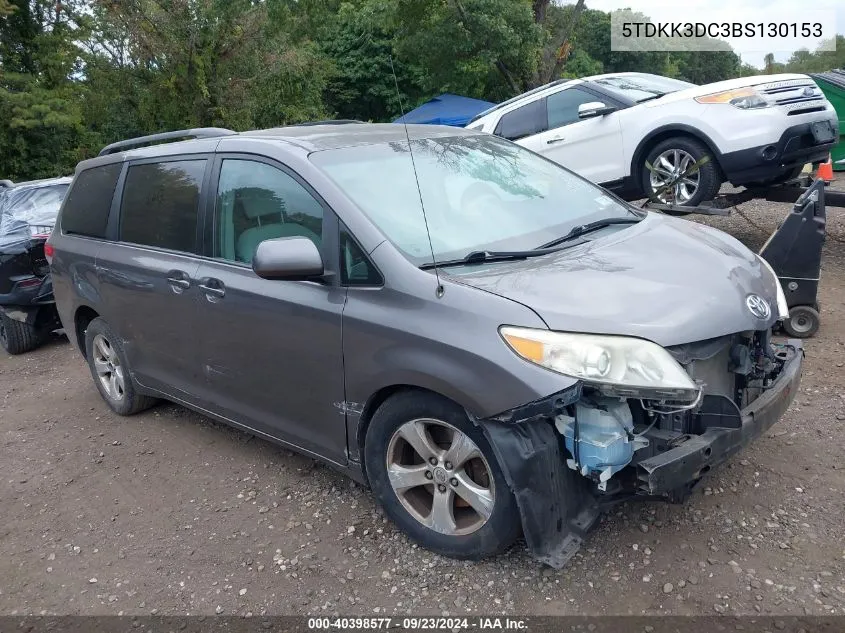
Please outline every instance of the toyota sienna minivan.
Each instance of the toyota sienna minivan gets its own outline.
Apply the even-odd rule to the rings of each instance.
[[[733,238],[712,228],[631,207],[588,181],[516,144],[488,134],[446,127],[348,123],[298,126],[242,133],[218,129],[186,130],[116,143],[78,166],[47,248],[60,320],[81,352],[103,399],[116,413],[129,416],[165,398],[330,464],[369,486],[389,517],[408,535],[434,552],[465,559],[500,553],[522,534],[534,557],[560,567],[574,554],[603,506],[636,496],[681,501],[707,472],[746,445],[783,415],[798,389],[803,352],[799,341],[773,342],[772,327],[787,314],[783,290],[769,265]]]

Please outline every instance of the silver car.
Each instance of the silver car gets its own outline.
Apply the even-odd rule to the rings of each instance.
[[[708,472],[777,421],[792,401],[799,383],[803,353],[799,341],[773,342],[770,331],[787,312],[780,283],[768,265],[733,238],[709,227],[636,209],[565,169],[505,139],[450,127],[350,124],[298,126],[242,133],[208,128],[122,141],[79,165],[47,248],[60,320],[89,365],[96,386],[106,403],[120,415],[134,414],[165,398],[328,463],[369,486],[389,517],[411,537],[436,553],[476,559],[502,551],[522,534],[536,558],[559,567],[573,555],[603,506],[635,496],[680,500]]]

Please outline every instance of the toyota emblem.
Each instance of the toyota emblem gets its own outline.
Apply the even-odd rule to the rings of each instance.
[[[750,294],[746,299],[746,304],[750,312],[759,319],[764,320],[768,319],[772,313],[768,302],[761,297],[755,294]]]

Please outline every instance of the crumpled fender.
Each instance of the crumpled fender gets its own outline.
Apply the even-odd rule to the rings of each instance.
[[[580,397],[580,384],[570,389],[490,418],[476,421],[490,443],[508,484],[515,496],[520,513],[523,531],[529,550],[536,559],[555,568],[562,568],[577,552],[587,532],[593,526],[599,515],[599,508],[589,489],[589,482],[567,467],[565,449],[552,421],[557,414]]]

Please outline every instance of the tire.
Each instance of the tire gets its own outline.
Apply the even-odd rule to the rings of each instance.
[[[710,159],[687,177],[691,180],[696,181],[696,186],[694,192],[689,184],[683,189],[692,195],[688,199],[676,203],[671,195],[675,192],[667,192],[661,195],[666,201],[693,207],[713,199],[718,193],[722,183],[721,173],[715,158],[706,146],[693,138],[682,136],[676,136],[661,141],[655,145],[648,151],[640,168],[642,190],[645,196],[650,199],[656,194],[652,182],[652,172],[646,167],[645,162],[657,168],[662,166],[659,157],[668,155],[671,163],[673,159],[671,153],[678,152],[679,161],[682,167],[687,164],[684,161],[684,154],[690,157],[689,164],[693,164],[708,155]],[[664,173],[658,173],[656,177],[660,177]]]
[[[7,352],[12,355],[19,355],[33,350],[38,347],[42,340],[42,338],[37,331],[29,325],[13,319],[0,312],[0,343]]]
[[[87,362],[96,386],[101,396],[113,411],[120,415],[132,415],[148,408],[156,403],[156,399],[139,393],[134,385],[121,341],[110,328],[104,319],[98,317],[90,322],[85,332],[85,347]]]
[[[798,338],[809,338],[816,334],[820,326],[820,314],[815,308],[808,306],[795,306],[789,310],[789,318],[783,322],[783,328],[789,335]]]
[[[520,517],[515,499],[505,480],[494,454],[482,431],[473,424],[462,409],[450,401],[434,394],[408,391],[396,394],[387,399],[375,413],[367,430],[364,449],[365,466],[372,490],[389,518],[412,539],[429,550],[448,557],[476,560],[502,552],[517,539],[521,531]],[[388,470],[388,461],[395,481],[407,461],[413,462],[409,469],[418,479],[404,481],[413,484],[399,493],[394,489]],[[427,464],[405,439],[422,427],[423,435],[412,438],[419,446],[434,448],[437,467]],[[454,444],[455,452],[445,450],[455,438],[463,440]],[[445,460],[451,455],[457,455],[454,465]],[[474,499],[474,506],[464,500],[464,496]],[[435,521],[435,502],[443,512],[438,512]],[[485,508],[481,513],[475,506]]]

